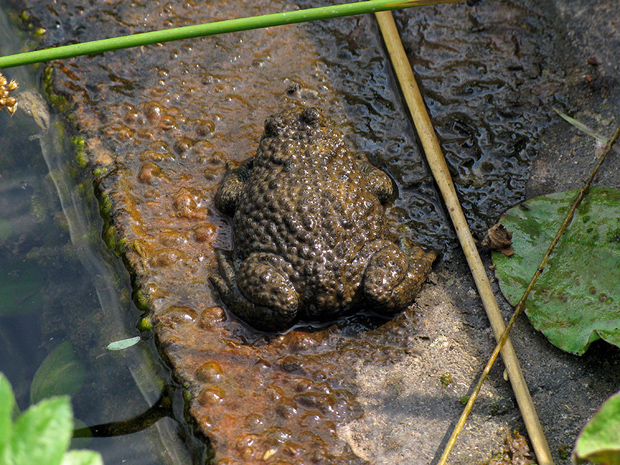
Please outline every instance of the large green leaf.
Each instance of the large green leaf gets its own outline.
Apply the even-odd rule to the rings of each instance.
[[[84,435],[84,437],[73,437],[70,444],[70,449],[83,449],[87,447],[93,441],[92,433],[90,436]],[[73,426],[74,430],[79,429],[85,429],[89,427],[85,422],[78,418],[74,417],[73,420]]]
[[[66,452],[69,446],[73,430],[73,421],[69,396],[47,398],[32,406],[13,423],[13,416],[16,406],[13,391],[7,379],[0,372],[0,465],[103,465],[100,453],[89,451],[74,451]]]
[[[599,410],[584,428],[577,440],[573,454],[577,463],[582,463],[586,461],[608,465],[620,465],[620,393],[613,396],[602,405]]]
[[[36,405],[32,406],[18,418],[14,425],[13,434],[11,440],[11,463],[18,465],[59,465],[65,452],[68,448],[72,433],[72,414],[69,397],[64,396],[43,400]]]
[[[63,458],[61,465],[104,465],[100,454],[96,452],[84,450],[72,450],[67,453]]]
[[[8,444],[9,444],[12,432],[12,418],[15,402],[14,395],[10,384],[4,375],[0,372],[0,463],[3,463],[3,452]]]
[[[5,219],[0,218],[0,244],[7,238],[11,236],[12,230],[11,222]]]
[[[58,395],[66,395],[73,396],[79,392],[85,382],[87,374],[84,364],[76,357],[73,349],[69,341],[65,341],[50,353],[44,360],[35,374],[31,385],[30,394],[30,403],[34,404],[42,399]]]
[[[593,340],[601,338],[620,347],[620,191],[608,188],[593,188],[584,199],[568,229],[562,237],[526,303],[526,312],[534,327],[543,332],[554,345],[566,351],[577,354],[583,354]],[[502,292],[513,306],[518,302],[564,218],[577,191],[570,191],[535,198],[511,209],[499,220],[513,235],[513,248],[515,252],[511,257],[498,253],[492,254]]]
[[[41,290],[45,282],[45,275],[39,264],[31,260],[14,260],[10,262],[3,264],[0,274],[0,316],[9,316],[19,314],[25,314],[40,311],[44,304]]]

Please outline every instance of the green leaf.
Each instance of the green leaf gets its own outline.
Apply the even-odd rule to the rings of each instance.
[[[116,351],[125,349],[131,347],[135,345],[140,341],[141,337],[139,335],[134,337],[116,341],[108,344],[107,349],[112,351]]]
[[[41,310],[43,303],[43,298],[41,290],[45,282],[45,275],[39,265],[35,262],[31,260],[14,260],[3,265],[0,275],[0,316],[8,316],[20,314],[26,314]]]
[[[5,448],[9,444],[12,433],[12,416],[15,404],[14,395],[10,384],[4,375],[0,372],[0,463],[5,463],[2,459]]]
[[[0,219],[0,243],[1,243],[11,235],[12,231],[12,229],[11,222],[5,219]]]
[[[84,365],[80,360],[76,358],[74,351],[69,341],[65,341],[50,353],[44,360],[35,374],[31,385],[30,394],[30,403],[34,404],[42,399],[57,395],[66,395],[73,396],[80,391],[86,379],[86,369]]]
[[[70,449],[82,449],[87,447],[93,440],[92,435],[86,437],[72,437],[70,445]],[[73,420],[73,425],[74,431],[77,429],[87,428],[88,426],[86,423],[78,418],[74,417]]]
[[[61,465],[103,465],[103,461],[100,454],[96,452],[92,451],[80,450],[72,450],[65,454],[61,463]]]
[[[620,393],[617,393],[605,402],[594,416],[586,425],[579,436],[577,440],[573,455],[577,463],[582,463],[586,461],[608,465],[620,465]]]
[[[99,453],[88,451],[72,451],[65,453],[68,449],[73,431],[73,418],[69,397],[65,396],[45,399],[29,408],[25,413],[18,417],[14,425],[12,419],[16,406],[12,389],[7,379],[0,372],[0,465],[104,465]]]
[[[63,455],[68,448],[72,432],[72,414],[69,397],[64,396],[43,400],[36,405],[32,406],[19,417],[15,423],[11,440],[11,463],[18,465],[59,465]]]
[[[533,326],[544,333],[553,344],[566,351],[577,354],[583,354],[594,340],[601,338],[612,344],[620,346],[620,260],[620,191],[608,188],[593,188],[583,200],[571,224],[560,240],[547,265],[526,302],[526,311]],[[515,252],[510,258],[497,252],[492,255],[502,292],[513,306],[518,302],[564,218],[577,191],[571,191],[538,197],[511,209],[499,220],[513,235],[513,248]]]
[[[558,110],[554,108],[555,112],[566,121],[588,135],[596,139],[600,143],[604,145],[608,143],[609,139],[597,133],[592,129],[586,125],[577,120]]]

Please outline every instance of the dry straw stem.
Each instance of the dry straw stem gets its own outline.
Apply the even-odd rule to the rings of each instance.
[[[585,131],[584,126],[578,123],[577,127],[586,132],[600,141],[604,139],[606,144],[589,177],[584,185],[575,197],[567,214],[529,283],[522,297],[516,306],[515,310],[486,365],[451,436],[443,456],[447,457],[450,451],[448,447],[452,447],[471,410],[484,381],[488,375],[500,351],[508,339],[509,333],[519,315],[525,310],[525,303],[539,277],[542,273],[554,249],[561,237],[572,221],[577,208],[589,190],[591,183],[608,154],[612,149],[620,134],[620,127],[611,139],[602,138],[592,131]],[[572,125],[575,120],[571,121],[567,119]],[[565,119],[565,116],[560,115]]]
[[[381,12],[376,15],[392,63],[433,175],[442,195],[473,276],[476,285],[496,338],[499,341],[505,329],[504,322],[484,268],[460,205],[450,174],[414,76],[391,13]],[[540,465],[553,465],[553,460],[550,451],[513,347],[507,336],[505,345],[501,351],[502,357],[533,447]],[[450,451],[456,439],[454,434],[440,460],[439,465],[445,464]]]
[[[565,218],[548,248],[517,305],[514,312],[488,361],[461,416],[448,442],[448,446],[452,447],[457,436],[463,427],[484,382],[507,339],[510,331],[518,317],[525,309],[525,302],[545,268],[553,250],[575,216],[575,212],[588,192],[593,179],[609,153],[612,149],[616,149],[614,145],[620,135],[620,127],[610,140],[597,134],[586,126],[558,111],[560,116],[581,130],[595,138],[600,142],[604,142],[605,146],[590,175],[573,200]],[[444,454],[446,458],[450,451],[447,446]]]

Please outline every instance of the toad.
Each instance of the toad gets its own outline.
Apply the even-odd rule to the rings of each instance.
[[[387,237],[383,203],[394,193],[392,181],[387,174],[372,165],[365,156],[352,154],[334,124],[317,108],[287,110],[268,118],[255,156],[234,170],[229,166],[215,197],[216,208],[233,217],[234,250],[232,256],[216,251],[220,272],[210,276],[211,282],[228,308],[249,324],[260,330],[276,331],[288,328],[298,319],[311,320],[331,319],[363,307],[381,314],[390,315],[409,306],[425,281],[436,255],[425,251],[403,238],[393,241]]]

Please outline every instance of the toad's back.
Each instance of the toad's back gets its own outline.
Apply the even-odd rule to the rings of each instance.
[[[347,282],[342,279],[356,254],[367,242],[383,236],[383,208],[379,200],[369,189],[365,175],[358,166],[358,162],[347,149],[339,132],[324,127],[319,131],[296,131],[287,138],[279,137],[263,137],[252,167],[252,174],[245,183],[234,218],[235,251],[238,258],[245,259],[253,252],[267,252],[282,258],[288,274],[302,298],[314,299],[321,295],[324,302],[317,302],[317,307],[346,305],[353,296],[347,289]]]
[[[221,252],[217,253],[220,273],[209,277],[225,303],[239,316],[254,326],[267,330],[284,329],[298,318],[324,318],[335,317],[367,303],[376,311],[390,314],[409,305],[420,288],[435,257],[401,240],[398,245],[385,237],[383,202],[392,194],[392,183],[387,174],[371,165],[364,155],[355,156],[350,153],[338,131],[332,128],[332,123],[317,109],[283,111],[267,119],[257,154],[238,168],[228,170],[215,198],[216,204],[221,211],[232,214],[235,246],[232,258]]]

